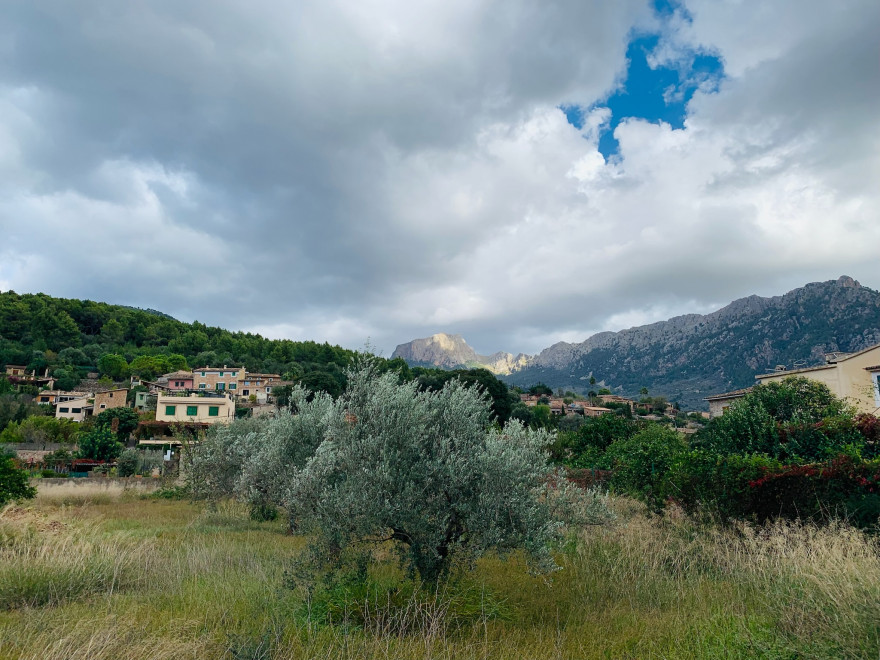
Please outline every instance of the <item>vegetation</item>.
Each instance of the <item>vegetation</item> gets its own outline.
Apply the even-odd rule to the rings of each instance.
[[[120,660],[196,658],[281,660],[296,657],[414,659],[666,658],[876,658],[880,650],[880,553],[876,540],[843,524],[828,527],[782,522],[761,526],[742,524],[729,529],[700,524],[679,515],[651,516],[640,504],[625,498],[612,499],[618,524],[577,531],[555,557],[562,569],[549,576],[532,576],[519,557],[484,557],[456,582],[442,583],[435,591],[422,588],[389,560],[370,565],[362,583],[341,576],[330,582],[302,584],[295,569],[306,542],[280,522],[253,522],[246,507],[221,501],[212,509],[175,499],[142,499],[138,491],[82,479],[88,483],[45,484],[29,508],[8,507],[0,512],[0,658]]]
[[[111,461],[121,454],[125,446],[117,440],[117,436],[110,429],[96,427],[81,436],[79,442],[79,457],[99,461]]]
[[[488,396],[454,378],[438,389],[421,390],[416,382],[400,383],[396,373],[377,374],[377,362],[369,360],[348,373],[348,389],[336,401],[324,393],[310,397],[303,388],[294,388],[290,402],[297,414],[283,413],[271,421],[245,420],[213,432],[206,441],[193,448],[189,479],[195,493],[238,494],[257,511],[283,504],[290,513],[292,526],[315,535],[321,558],[344,558],[346,549],[387,540],[396,542],[405,564],[423,580],[434,583],[447,574],[454,556],[472,558],[491,550],[506,552],[522,549],[540,566],[552,568],[548,545],[561,529],[557,514],[566,504],[579,505],[578,514],[597,523],[603,516],[601,498],[583,493],[576,504],[573,490],[554,474],[544,450],[550,436],[513,422],[503,429],[490,425],[491,409]]]
[[[81,428],[79,424],[69,419],[62,419],[41,415],[28,417],[20,422],[11,421],[0,434],[0,443],[57,443],[76,444]]]
[[[570,467],[612,471],[610,482],[614,488],[644,500],[654,511],[674,502],[690,513],[715,515],[722,520],[747,519],[764,522],[779,516],[827,521],[840,516],[861,527],[877,530],[880,511],[880,422],[871,415],[855,415],[854,410],[835,396],[824,385],[804,378],[793,377],[753,388],[753,392],[732,405],[723,416],[711,420],[688,441],[674,430],[662,426],[607,415],[587,421],[575,431],[560,433],[550,450],[557,461]]]
[[[13,500],[26,499],[34,497],[37,491],[29,485],[27,473],[16,466],[12,458],[4,453],[0,453],[0,506],[4,505],[8,502]]]

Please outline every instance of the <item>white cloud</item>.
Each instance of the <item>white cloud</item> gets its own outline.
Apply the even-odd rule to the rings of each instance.
[[[554,341],[584,339],[591,331],[695,311],[750,293],[772,294],[809,281],[851,274],[870,286],[880,286],[879,244],[880,84],[873,53],[879,11],[873,2],[811,3],[777,0],[756,6],[735,2],[687,2],[693,22],[680,15],[669,24],[652,61],[672,64],[698,48],[720,53],[728,75],[716,94],[706,87],[694,94],[683,130],[629,118],[616,128],[621,155],[607,165],[596,147],[609,110],[593,109],[578,132],[557,106],[600,102],[621,79],[629,30],[652,23],[645,2],[545,4],[528,2],[304,2],[292,8],[271,3],[183,2],[172,6],[32,3],[21,0],[5,7],[0,76],[0,285],[11,288],[124,302],[231,327],[361,347],[369,335],[387,353],[399,342],[440,331],[460,332],[480,351],[536,351]]]

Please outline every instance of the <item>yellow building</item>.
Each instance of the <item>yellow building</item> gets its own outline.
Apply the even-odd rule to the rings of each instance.
[[[157,396],[156,421],[161,422],[183,422],[209,424],[224,423],[229,423],[234,420],[235,412],[235,404],[230,396],[217,394],[211,395],[192,394],[188,395],[162,394]]]
[[[755,376],[759,384],[780,381],[789,376],[802,376],[825,384],[832,392],[855,406],[859,412],[877,414],[880,409],[880,391],[878,391],[878,377],[880,377],[880,344],[854,353],[833,353],[826,355],[826,364],[815,367],[791,370],[779,369],[771,373]]]

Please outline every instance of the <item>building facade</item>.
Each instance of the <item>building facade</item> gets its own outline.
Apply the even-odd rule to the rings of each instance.
[[[238,383],[245,380],[246,374],[244,367],[239,368],[223,366],[219,368],[207,367],[203,367],[193,370],[193,385],[190,389],[210,391],[229,391],[234,394],[238,394]]]
[[[83,397],[59,402],[56,408],[55,417],[61,419],[70,419],[76,422],[81,422],[93,414],[94,409],[94,405],[91,399]]]
[[[880,408],[880,396],[877,389],[877,374],[880,370],[880,344],[854,353],[834,353],[826,355],[826,363],[815,367],[791,370],[780,370],[756,376],[758,383],[763,384],[780,381],[790,376],[801,376],[826,384],[831,392],[855,406],[859,412],[876,414]]]
[[[122,388],[100,392],[96,392],[94,396],[94,408],[95,414],[99,414],[103,410],[112,408],[123,407],[127,406],[127,399],[128,389]]]
[[[156,422],[174,422],[211,424],[224,423],[229,423],[234,420],[235,412],[234,400],[228,395],[215,393],[211,395],[189,394],[190,395],[158,394],[156,404]]]

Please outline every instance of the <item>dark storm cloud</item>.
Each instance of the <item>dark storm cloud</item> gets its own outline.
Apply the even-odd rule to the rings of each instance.
[[[867,67],[878,11],[867,1],[798,13],[795,0],[769,3],[766,11],[799,19],[783,39],[722,3],[692,3],[693,22],[669,20],[656,56],[672,59],[696,45],[717,48],[731,74],[716,95],[696,93],[683,131],[629,119],[616,128],[621,160],[605,164],[596,148],[601,108],[578,130],[567,124],[559,104],[593,105],[619,84],[630,31],[654,20],[645,2],[304,2],[284,7],[275,2],[60,2],[12,0],[0,13],[0,287],[140,305],[215,324],[360,346],[368,336],[381,348],[438,331],[460,331],[480,350],[536,350],[556,339],[711,306],[737,296],[849,273],[871,286],[880,284],[880,270],[864,246],[876,239],[877,193],[866,184],[877,171],[877,147],[862,136],[876,134],[876,71]]]

